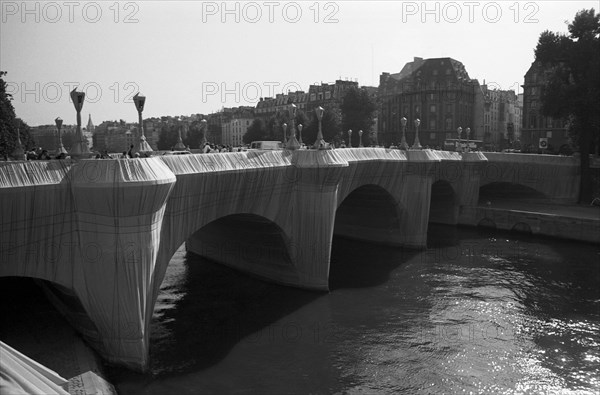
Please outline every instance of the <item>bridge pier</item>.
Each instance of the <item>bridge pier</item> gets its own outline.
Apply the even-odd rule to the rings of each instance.
[[[108,361],[125,365],[135,370],[144,370],[148,361],[149,323],[152,317],[148,304],[153,306],[152,291],[149,286],[155,273],[155,263],[160,240],[160,232],[165,206],[175,180],[173,173],[158,159],[143,160],[82,161],[71,169],[69,176],[76,218],[78,259],[72,263],[76,274],[73,288],[98,333],[97,337],[88,339]],[[78,328],[86,336],[94,335],[88,328]]]

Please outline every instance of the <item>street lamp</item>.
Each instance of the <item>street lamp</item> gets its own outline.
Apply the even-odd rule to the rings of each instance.
[[[407,150],[410,148],[409,147],[406,140],[406,131],[407,119],[406,117],[402,117],[400,121],[401,123],[402,133],[400,146],[402,150]]]
[[[287,129],[287,123],[283,123],[282,125],[283,133],[283,142],[284,146],[286,145],[287,137],[286,133]]]
[[[457,129],[458,137],[458,147],[457,151],[460,152],[462,152],[461,136],[462,132],[462,127],[459,126]]]
[[[296,138],[295,127],[295,119],[296,109],[297,109],[296,105],[292,103],[289,107],[290,117],[290,137],[287,144],[286,145],[286,149],[293,150],[295,150],[300,148],[300,144]]]
[[[361,130],[360,129],[358,133],[359,135],[359,147],[363,147],[362,139],[363,131]]]
[[[352,131],[350,128],[347,133],[348,133],[348,139],[349,141],[348,146],[351,147],[352,147],[352,143],[351,139]]]
[[[201,128],[203,132],[202,143],[202,147],[200,148],[204,148],[207,143],[206,132],[207,134],[207,121],[206,119],[202,119],[200,122],[201,124]]]
[[[301,124],[298,125],[299,137],[299,143],[301,147],[303,143],[302,138],[302,133],[303,125]]]
[[[318,121],[318,132],[317,139],[314,144],[313,148],[317,149],[325,147],[325,143],[323,139],[322,128],[322,120],[324,112],[324,109],[320,106],[316,108],[315,109],[315,113],[317,117]]]
[[[413,145],[411,149],[422,149],[422,146],[420,145],[418,133],[419,131],[420,119],[417,118],[414,122],[415,127],[416,131],[415,138]]]
[[[63,120],[59,117],[58,116],[55,120],[56,128],[57,126],[58,138],[58,147],[55,155],[59,155],[64,153],[66,156],[67,152],[65,148],[62,141],[61,130],[63,122]]]
[[[467,143],[466,152],[469,152],[470,150],[469,139],[470,141],[470,134],[471,130],[470,127],[467,127],[466,129],[467,139]]]
[[[178,128],[178,141],[174,147],[176,151],[184,151],[186,148],[182,140],[182,136],[181,131],[182,126],[180,126]],[[185,127],[185,123],[183,126],[184,127]]]
[[[76,91],[77,88],[75,88],[70,92],[70,96],[75,108],[77,116],[77,120],[76,137],[74,144],[71,148],[71,152],[70,153],[71,157],[76,157],[89,156],[90,151],[87,145],[83,140],[83,136],[81,130],[81,110],[84,103],[85,93]]]
[[[140,152],[144,152],[153,151],[151,147],[146,140],[143,127],[142,113],[144,108],[146,97],[142,95],[138,92],[133,98],[134,103],[136,107],[138,114],[138,118],[140,133],[140,138],[138,150]]]

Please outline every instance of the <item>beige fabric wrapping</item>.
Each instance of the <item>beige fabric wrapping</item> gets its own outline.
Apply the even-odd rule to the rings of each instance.
[[[231,153],[163,156],[141,159],[56,161],[0,162],[0,276],[23,276],[47,280],[65,287],[81,303],[82,313],[74,316],[73,322],[106,359],[137,369],[147,367],[149,330],[155,302],[169,262],[179,246],[186,241],[188,248],[225,264],[279,283],[310,289],[327,290],[332,237],[334,233],[376,242],[421,248],[425,246],[432,185],[436,181],[448,182],[454,192],[453,209],[458,213],[458,207],[476,204],[480,184],[491,181],[486,169],[499,170],[503,180],[522,173],[510,169],[529,168],[533,162],[544,176],[535,184],[549,194],[555,193],[564,198],[571,198],[577,181],[565,180],[566,185],[556,185],[555,179],[576,175],[576,167],[571,159],[473,153],[463,154],[426,150],[404,152],[397,149],[367,148],[350,148],[337,150],[253,151]],[[249,256],[246,247],[255,241],[231,238],[227,218],[237,219],[236,225],[265,229],[281,240],[277,253],[284,250],[286,258],[280,261],[256,254]],[[456,214],[446,219],[452,223],[459,221]],[[200,230],[210,228],[214,237]],[[350,196],[352,204],[342,205]],[[508,156],[518,164],[506,161]]]
[[[0,341],[0,394],[7,394],[15,395],[19,394],[30,395],[66,395],[70,394],[65,390],[68,381],[60,376],[55,372],[49,369],[14,349],[8,345]]]

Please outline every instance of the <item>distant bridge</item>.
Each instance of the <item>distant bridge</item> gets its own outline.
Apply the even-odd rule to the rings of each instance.
[[[147,367],[150,323],[160,286],[173,253],[186,241],[187,249],[227,265],[277,283],[314,290],[328,290],[329,261],[333,234],[403,247],[425,248],[429,221],[451,224],[477,224],[480,194],[488,196],[509,191],[557,203],[577,202],[579,182],[578,163],[574,158],[511,154],[458,153],[441,151],[406,151],[378,148],[355,148],[330,150],[266,151],[153,157],[148,159],[0,162],[0,262],[0,275],[29,277],[51,282],[48,294],[106,360],[139,370]]]

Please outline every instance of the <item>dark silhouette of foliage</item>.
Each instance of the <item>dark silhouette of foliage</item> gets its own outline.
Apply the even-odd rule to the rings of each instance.
[[[365,89],[351,88],[345,95],[340,107],[342,115],[342,129],[346,132],[349,130],[353,130],[351,146],[359,146],[359,130],[363,130],[363,145],[366,139],[369,134],[374,123],[375,113],[378,105]],[[350,147],[350,142],[347,143]]]
[[[541,34],[535,51],[536,61],[540,61],[546,70],[546,83],[542,91],[541,99],[542,103],[541,110],[543,115],[569,120],[569,130],[581,154],[581,172],[580,203],[589,202],[592,197],[591,172],[589,166],[589,155],[594,149],[597,153],[600,142],[600,77],[600,16],[593,9],[579,11],[575,16],[572,23],[568,25],[569,35],[545,31]]]
[[[266,126],[263,120],[257,117],[248,128],[246,132],[243,137],[243,141],[245,144],[249,144],[253,141],[269,140]]]
[[[20,133],[20,137],[23,148],[27,150],[35,147],[35,143],[30,134],[30,127],[23,121],[17,117],[13,106],[11,102],[12,96],[6,92],[6,83],[3,77],[8,73],[4,71],[0,71],[0,158],[8,158],[16,148],[18,139],[16,134]]]

